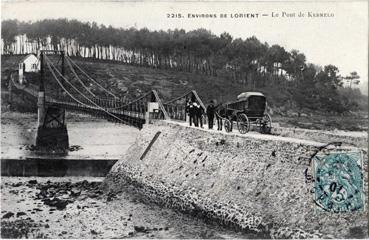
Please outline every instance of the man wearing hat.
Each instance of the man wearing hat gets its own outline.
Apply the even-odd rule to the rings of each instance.
[[[206,113],[207,113],[208,121],[208,127],[209,129],[213,129],[214,120],[215,112],[215,107],[214,103],[215,104],[214,100],[211,100],[209,105],[208,105]]]

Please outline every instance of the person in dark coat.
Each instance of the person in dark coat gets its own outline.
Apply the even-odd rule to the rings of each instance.
[[[205,128],[203,127],[204,119],[203,119],[205,116],[205,109],[199,104],[198,104],[199,106],[197,110],[197,120],[201,128]]]
[[[194,111],[194,115],[195,113],[194,119],[195,127],[198,127],[200,122],[202,126],[201,113],[201,107],[195,100],[193,103]]]
[[[189,125],[192,126],[192,121],[195,125],[196,127],[197,123],[195,119],[196,117],[196,111],[194,105],[192,101],[187,102],[186,111],[189,115]]]
[[[209,129],[213,129],[214,119],[215,113],[215,109],[216,109],[214,105],[214,101],[212,100],[207,108],[207,109],[206,113],[207,111],[208,123],[208,127]]]

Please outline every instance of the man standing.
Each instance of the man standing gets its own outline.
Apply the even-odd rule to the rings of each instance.
[[[213,129],[214,118],[215,114],[215,109],[214,102],[215,101],[211,100],[209,106],[207,108],[208,125],[208,127],[209,129]]]
[[[199,120],[202,128],[201,110],[201,106],[195,101],[193,102],[194,116],[194,121],[195,127],[198,127],[199,125]]]
[[[197,117],[196,115],[198,126],[199,124],[202,129],[203,127],[203,122],[204,110],[205,110],[200,104],[196,102],[197,106],[196,111],[197,109],[196,113]]]
[[[189,116],[189,125],[192,126],[192,122],[194,122],[195,126],[197,125],[195,117],[195,108],[193,102],[190,100],[187,105],[186,107],[186,109],[187,107],[186,112],[188,112]]]

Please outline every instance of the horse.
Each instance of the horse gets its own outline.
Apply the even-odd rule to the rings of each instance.
[[[229,127],[229,131],[232,131],[233,119],[231,115],[230,116],[229,111],[227,108],[226,104],[222,103],[219,103],[215,108],[215,113],[217,121],[217,130],[222,131],[223,124],[223,120],[226,121],[230,122],[230,125],[229,123],[227,124]]]

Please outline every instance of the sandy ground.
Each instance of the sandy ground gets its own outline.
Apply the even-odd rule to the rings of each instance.
[[[1,188],[1,212],[2,238],[26,237],[31,238],[219,238],[253,238],[253,235],[246,235],[228,230],[215,224],[207,223],[201,220],[156,205],[140,202],[140,197],[131,193],[123,192],[117,195],[102,194],[98,187],[103,178],[50,178],[2,177]]]

